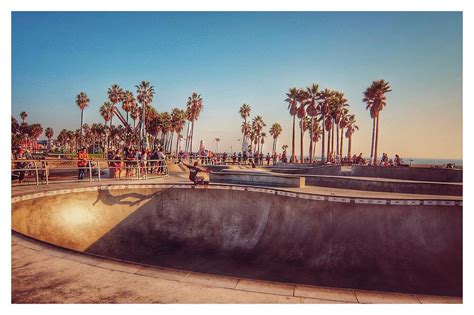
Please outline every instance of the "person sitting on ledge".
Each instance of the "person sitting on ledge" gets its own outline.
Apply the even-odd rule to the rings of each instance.
[[[395,166],[399,167],[400,165],[401,167],[401,159],[397,153],[395,156],[395,160],[394,162]]]

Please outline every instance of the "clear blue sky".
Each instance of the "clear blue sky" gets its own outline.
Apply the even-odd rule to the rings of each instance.
[[[185,106],[187,97],[194,91],[203,95],[204,109],[196,125],[195,140],[203,139],[208,147],[215,148],[212,138],[221,137],[220,148],[229,150],[238,146],[241,120],[237,110],[244,102],[252,106],[251,116],[262,115],[268,127],[278,121],[284,128],[279,144],[291,144],[291,118],[288,114],[284,93],[291,87],[303,87],[314,83],[344,92],[357,118],[360,131],[353,136],[353,152],[364,152],[366,156],[370,150],[371,120],[362,101],[362,92],[373,80],[382,78],[389,81],[394,91],[388,95],[388,106],[382,111],[379,151],[413,157],[458,158],[462,157],[462,13],[311,13],[230,13],[12,13],[13,92],[12,113],[16,118],[23,109],[29,113],[28,122],[40,122],[45,127],[51,126],[57,134],[61,128],[77,129],[80,123],[80,113],[73,100],[79,91],[85,91],[91,99],[90,107],[86,109],[84,118],[87,123],[102,122],[97,109],[107,98],[106,90],[113,82],[130,91],[142,80],[149,80],[156,88],[154,106],[160,111]],[[267,149],[271,149],[271,139],[267,138]]]

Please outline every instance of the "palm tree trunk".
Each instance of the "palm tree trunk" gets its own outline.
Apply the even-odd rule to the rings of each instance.
[[[83,120],[83,109],[81,109],[81,118],[80,133],[81,137],[82,136],[82,132]]]
[[[313,143],[312,139],[313,129],[313,116],[310,120],[310,136],[309,153],[309,162],[312,163],[313,159]]]
[[[316,153],[314,152],[318,151],[316,149],[317,145],[317,141],[314,141],[313,152],[313,154],[315,162],[316,162],[316,154],[315,156]]]
[[[292,154],[290,159],[290,163],[294,163],[295,161],[295,144],[296,138],[295,131],[296,133],[295,127],[296,115],[293,115],[293,121],[292,138]]]
[[[325,150],[324,151],[325,145],[325,124],[324,117],[323,115],[322,128],[323,126],[322,135],[322,140],[321,157],[321,162],[324,163],[325,155],[324,156]]]
[[[373,126],[372,130],[371,147],[370,159],[373,163],[374,144],[375,134],[375,118],[373,118]]]
[[[113,115],[113,110],[112,108],[112,113],[110,117],[111,117],[110,120],[109,125],[111,129],[112,126],[112,122],[114,113]]]
[[[338,124],[335,125],[336,129],[336,155],[338,156],[340,155],[339,150],[339,143],[340,145],[339,138],[339,129]]]
[[[171,138],[169,142],[168,149],[171,155],[172,149],[172,145],[174,138],[174,133],[172,133],[171,136]]]
[[[192,120],[191,128],[190,143],[189,152],[192,153],[193,136],[194,126],[194,120]]]
[[[348,141],[348,159],[352,158],[351,157],[351,141],[352,135],[350,134]]]
[[[330,154],[330,146],[331,140],[330,142],[331,138],[330,136],[331,134],[331,129],[328,129],[327,132],[327,136],[328,140],[326,154],[327,152],[327,159],[329,162]]]
[[[375,137],[374,152],[374,165],[378,164],[377,163],[377,154],[378,144],[379,126],[379,113],[377,113],[376,120],[376,133]]]
[[[344,128],[341,128],[341,135],[340,144],[339,151],[339,155],[342,161],[343,151],[343,139],[344,131],[343,133]]]
[[[334,120],[331,127],[331,154],[335,155],[334,154],[334,129],[335,125]]]
[[[257,137],[256,152],[259,153],[260,153],[260,138],[258,135]]]
[[[303,118],[301,118],[300,121],[300,156],[300,163],[304,163],[304,137],[303,122]]]
[[[185,143],[185,148],[184,152],[190,152],[188,151],[189,141],[190,126],[190,122],[188,119],[187,124],[186,138]]]
[[[142,142],[142,149],[143,149],[147,146],[148,142],[146,128],[146,103],[145,101],[142,105],[142,127],[141,125],[142,131],[142,136],[141,134]]]
[[[246,117],[244,117],[244,125],[245,127],[243,131],[242,141],[241,152],[245,151],[244,150],[244,143],[246,139],[246,131],[247,133],[246,126]]]
[[[177,133],[176,145],[175,156],[178,157],[178,150],[180,139],[180,133]]]

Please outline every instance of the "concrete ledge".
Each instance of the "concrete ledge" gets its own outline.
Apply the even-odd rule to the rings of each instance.
[[[293,174],[300,174],[321,175],[341,175],[341,165],[331,165],[311,166],[308,164],[284,164],[279,166],[271,168],[272,172],[276,173]]]
[[[308,175],[304,175],[306,184],[310,186],[329,187],[355,190],[374,191],[398,193],[437,195],[462,196],[463,192],[463,187],[462,183],[448,183],[413,181],[391,180],[382,180],[359,178],[354,178],[343,176]]]
[[[462,170],[457,169],[435,168],[411,167],[385,167],[369,166],[353,165],[351,168],[351,176],[368,177],[374,177],[421,181],[440,182],[462,182]]]
[[[215,172],[210,174],[210,181],[216,183],[226,183],[239,184],[261,186],[275,186],[282,187],[305,188],[305,178],[300,176],[280,175],[258,173],[248,172]]]

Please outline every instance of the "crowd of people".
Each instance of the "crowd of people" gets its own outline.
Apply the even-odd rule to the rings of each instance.
[[[150,151],[149,148],[142,150],[131,148],[125,148],[122,150],[118,149],[114,151],[109,151],[107,155],[107,161],[111,175],[115,178],[120,179],[124,170],[125,172],[125,177],[130,178],[138,176],[144,177],[148,174],[157,174],[162,175],[166,173],[166,156],[163,149]]]
[[[122,149],[112,150],[107,153],[107,165],[110,177],[119,179],[123,176],[127,178],[145,177],[149,174],[155,174],[162,175],[167,173],[166,162],[167,157],[163,149],[155,149],[151,150],[147,149],[142,150],[131,147],[126,147]],[[281,153],[267,154],[260,152],[251,153],[246,151],[238,152],[217,154],[211,151],[207,151],[205,155],[199,154],[190,155],[181,151],[178,153],[177,162],[185,164],[190,170],[198,166],[193,164],[193,161],[198,161],[198,165],[217,165],[223,164],[250,165],[253,167],[282,163],[290,163],[286,150]],[[30,164],[34,158],[28,151],[18,148],[12,155],[12,161],[15,160],[12,164],[12,178],[17,179],[22,183],[29,169],[34,169]],[[97,173],[95,162],[88,154],[86,148],[80,148],[75,157],[77,160],[77,180],[83,180],[87,171]],[[361,152],[360,154],[354,154],[351,158],[347,157],[341,158],[330,154],[325,164],[334,165],[373,165],[372,160],[364,158]],[[379,166],[396,166],[394,167],[407,166],[397,153],[393,159],[389,158],[387,153],[383,153],[381,159],[376,165]],[[40,177],[45,177],[47,160],[43,158],[41,164],[36,163],[36,167],[41,168]],[[305,163],[310,163],[309,159],[305,158]],[[298,163],[298,161],[290,161],[294,163]]]

